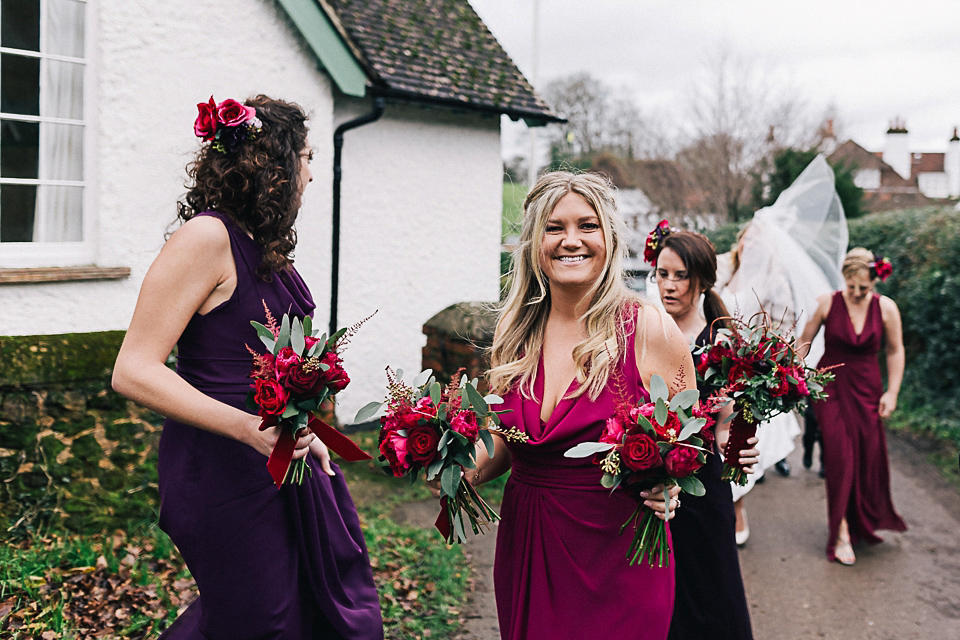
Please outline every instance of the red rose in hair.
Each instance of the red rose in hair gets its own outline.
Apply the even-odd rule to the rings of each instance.
[[[198,111],[198,115],[195,121],[194,128],[196,137],[201,137],[205,141],[211,140],[215,136],[218,124],[217,113],[217,106],[212,96],[208,103],[197,103]]]
[[[676,446],[666,455],[665,466],[668,474],[673,477],[678,478],[686,477],[700,468],[702,464],[698,459],[698,451],[692,448],[683,446]]]
[[[224,127],[235,127],[255,117],[257,111],[252,107],[246,106],[232,99],[226,99],[217,106],[217,119]]]
[[[420,425],[411,429],[408,434],[407,447],[414,461],[418,462],[423,466],[429,465],[438,454],[437,446],[439,442],[439,436],[433,427],[426,425]]]
[[[255,382],[255,392],[254,399],[262,413],[277,415],[281,414],[286,406],[288,399],[288,393],[279,382],[273,380],[257,379]]]
[[[642,471],[662,466],[663,462],[656,442],[647,434],[626,435],[621,453],[624,464],[629,468],[636,471]]]

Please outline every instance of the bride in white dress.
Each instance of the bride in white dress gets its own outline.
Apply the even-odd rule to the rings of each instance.
[[[834,186],[834,173],[822,155],[818,155],[788,189],[784,190],[773,205],[758,210],[751,221],[741,232],[734,250],[718,256],[717,288],[729,311],[746,321],[762,307],[781,328],[782,333],[795,333],[796,326],[803,326],[816,308],[817,296],[843,288],[841,268],[848,241],[848,231],[842,206]],[[749,474],[747,486],[732,485],[737,514],[737,542],[742,545],[750,534],[742,499],[766,470],[787,457],[795,447],[794,440],[801,431],[795,414],[779,414],[758,428],[760,456],[755,474]],[[806,361],[815,364],[823,353],[822,335],[815,340]]]

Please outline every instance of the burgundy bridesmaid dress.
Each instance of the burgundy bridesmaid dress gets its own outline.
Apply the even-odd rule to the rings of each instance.
[[[830,310],[824,324],[825,350],[818,366],[822,367],[843,364],[832,370],[836,377],[825,389],[830,397],[814,405],[823,440],[823,464],[826,475],[829,533],[826,554],[831,561],[835,559],[835,546],[841,520],[846,516],[852,544],[862,541],[877,543],[883,541],[874,531],[881,529],[905,532],[907,526],[894,509],[890,494],[889,467],[884,425],[879,415],[878,403],[884,389],[878,359],[883,340],[883,326],[879,296],[873,295],[862,332],[857,335],[840,291],[834,293]]]
[[[266,457],[244,443],[168,419],[164,424],[159,451],[160,526],[176,544],[197,583],[200,595],[161,637],[167,640],[227,640],[382,639],[383,633],[378,598],[359,521],[341,471],[335,464],[336,477],[326,475],[312,456],[308,456],[314,474],[300,486],[285,485],[278,491],[265,467]],[[229,234],[237,275],[237,287],[231,298],[205,315],[194,314],[178,342],[177,372],[189,383],[211,397],[246,411],[245,398],[250,382],[251,357],[245,345],[264,350],[249,321],[265,322],[264,300],[278,321],[284,312],[301,317],[313,314],[314,305],[308,289],[294,269],[276,274],[266,283],[255,274],[261,260],[261,248],[227,216],[213,211],[202,213],[221,220]]]
[[[506,640],[581,640],[585,638],[615,638],[619,640],[664,640],[667,636],[674,599],[674,572],[672,551],[668,568],[649,567],[645,560],[631,567],[625,557],[634,531],[628,529],[620,536],[620,528],[635,510],[638,502],[621,491],[611,492],[600,485],[601,471],[591,458],[565,458],[563,453],[580,442],[599,440],[606,420],[614,414],[617,396],[610,382],[594,402],[586,394],[561,400],[545,424],[540,417],[544,374],[541,360],[534,387],[534,398],[525,398],[518,390],[505,394],[503,408],[514,410],[502,416],[504,428],[517,427],[530,437],[526,444],[511,443],[512,469],[503,497],[494,568],[494,582],[501,636]],[[637,401],[643,388],[637,369],[632,329],[619,368],[632,402]]]

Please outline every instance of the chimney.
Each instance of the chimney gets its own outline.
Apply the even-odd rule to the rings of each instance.
[[[954,126],[953,137],[948,141],[947,150],[945,155],[944,170],[947,175],[948,191],[949,197],[956,197],[960,196],[960,136],[958,136],[958,128]]]
[[[890,165],[900,176],[909,180],[911,176],[911,157],[908,146],[908,132],[904,121],[899,116],[891,122],[887,132],[884,150],[882,156],[883,161]]]

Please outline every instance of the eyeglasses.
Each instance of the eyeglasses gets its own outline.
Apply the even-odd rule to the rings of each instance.
[[[680,282],[688,280],[690,275],[685,271],[677,271],[671,276],[667,270],[663,269],[658,269],[654,271],[655,279],[666,280],[664,281]]]

